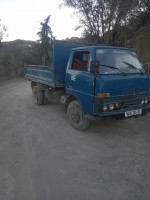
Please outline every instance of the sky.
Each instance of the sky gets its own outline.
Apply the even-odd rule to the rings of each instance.
[[[57,39],[64,39],[68,37],[80,37],[81,35],[81,30],[75,31],[75,27],[79,24],[79,20],[77,16],[74,14],[74,10],[70,8],[59,6],[59,5],[63,3],[63,0],[0,0],[0,15],[1,23],[5,25],[7,27],[8,31],[7,30],[8,37],[4,37],[3,41],[10,41],[18,39],[30,40],[34,40],[35,42],[38,38],[37,33],[39,31],[40,27],[40,22],[44,20],[48,15],[51,15],[50,23],[51,29],[52,27],[53,34],[56,38]]]

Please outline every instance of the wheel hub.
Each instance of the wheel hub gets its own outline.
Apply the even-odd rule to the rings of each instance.
[[[81,118],[79,111],[75,108],[72,108],[71,114],[72,118],[72,119],[75,123],[79,123]]]

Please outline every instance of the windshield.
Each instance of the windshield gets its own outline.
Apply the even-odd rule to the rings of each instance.
[[[145,71],[142,64],[138,58],[137,54],[134,51],[121,49],[97,49],[96,52],[96,58],[100,63],[100,74],[118,74],[122,73],[122,72],[127,74],[138,73],[145,73]],[[118,69],[115,69],[116,68]]]

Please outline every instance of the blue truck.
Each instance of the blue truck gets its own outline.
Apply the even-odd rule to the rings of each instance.
[[[146,73],[143,65],[135,51],[131,49],[112,46],[96,45],[86,44],[75,42],[59,41],[55,41],[53,48],[53,64],[50,66],[26,65],[25,68],[25,77],[31,81],[31,86],[33,94],[33,100],[35,104],[40,105],[45,104],[48,102],[58,101],[66,105],[67,113],[67,117],[71,125],[76,129],[81,131],[86,129],[88,127],[91,120],[97,120],[100,118],[109,118],[122,119],[146,115],[150,109],[150,77]]]

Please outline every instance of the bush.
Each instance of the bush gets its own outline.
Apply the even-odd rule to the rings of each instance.
[[[17,41],[10,42],[6,42],[2,43],[2,47],[0,49],[0,78],[10,78],[22,76],[24,75],[24,63],[29,64],[41,64],[39,53],[39,44],[38,44],[35,42],[28,41],[16,40]]]

